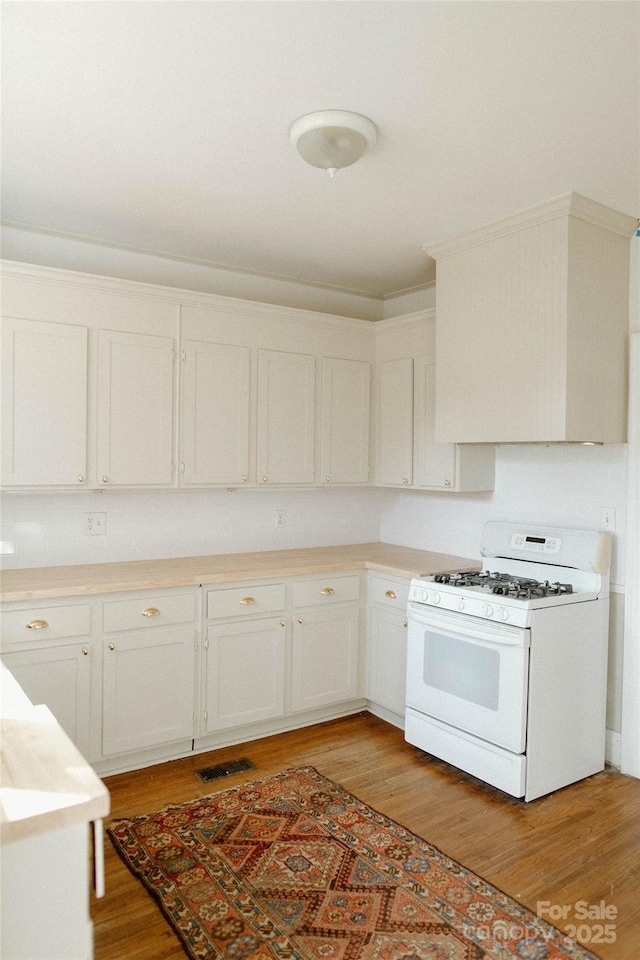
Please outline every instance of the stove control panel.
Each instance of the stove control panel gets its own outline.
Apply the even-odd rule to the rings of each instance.
[[[517,550],[540,554],[550,555],[554,556],[559,554],[562,542],[561,538],[553,536],[543,536],[529,535],[522,533],[514,533],[511,538],[511,546]]]

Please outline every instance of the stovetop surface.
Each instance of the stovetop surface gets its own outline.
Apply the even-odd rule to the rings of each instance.
[[[518,576],[513,573],[485,570],[475,573],[466,572],[438,574],[434,576],[434,582],[448,585],[455,588],[479,587],[494,595],[525,600],[566,595],[574,592],[573,585],[567,582],[544,580],[540,580],[530,577]]]

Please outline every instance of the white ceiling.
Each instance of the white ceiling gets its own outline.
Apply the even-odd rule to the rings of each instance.
[[[421,245],[443,240],[573,189],[636,216],[640,213],[638,177],[638,4],[633,2],[307,2],[217,2],[18,2],[3,0],[3,218],[6,222],[146,249],[241,270],[323,284],[375,296],[389,296],[432,280],[434,267]],[[299,115],[321,109],[344,109],[366,114],[381,132],[375,149],[334,179],[305,164],[288,141],[288,127]]]

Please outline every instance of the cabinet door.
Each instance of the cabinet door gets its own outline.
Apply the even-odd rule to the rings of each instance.
[[[194,657],[195,635],[193,626],[116,637],[104,642],[103,659],[103,752],[106,757],[192,737],[194,726]]]
[[[183,345],[182,430],[181,484],[235,484],[249,481],[250,350],[246,347],[191,341],[185,341]]]
[[[258,428],[257,461],[258,483],[313,483],[314,477],[315,362],[315,357],[306,355],[260,350],[258,358]]]
[[[378,371],[378,480],[379,484],[400,485],[412,485],[413,474],[413,358],[381,362]]]
[[[22,650],[3,654],[2,659],[33,704],[46,704],[70,738],[87,759],[94,759],[89,756],[90,748],[90,667],[91,651],[89,645],[77,644],[62,644],[47,648]]]
[[[285,620],[278,618],[269,618],[210,626],[206,642],[205,733],[213,733],[222,728],[242,725],[284,715]]]
[[[174,409],[173,338],[111,331],[99,331],[98,411],[98,484],[151,485],[168,485],[172,483],[173,461],[173,423]]]
[[[85,482],[87,461],[87,329],[81,326],[8,318],[2,320],[2,483],[6,485],[76,485]]]
[[[345,608],[336,608],[302,612],[294,618],[292,662],[292,711],[296,712],[352,699],[358,696],[358,631],[359,609],[356,605]]]
[[[405,687],[406,683],[406,666],[407,626],[406,614],[373,606],[370,621],[370,631],[368,639],[368,698],[404,718],[406,703]]]
[[[350,483],[365,483],[369,476],[369,422],[370,400],[370,364],[362,361],[328,358],[324,358],[322,384],[321,455],[321,473],[323,482]]]
[[[420,486],[447,489],[456,486],[456,446],[452,443],[435,442],[435,363],[422,358],[417,362],[416,383],[417,406],[416,415],[416,434],[417,482]]]

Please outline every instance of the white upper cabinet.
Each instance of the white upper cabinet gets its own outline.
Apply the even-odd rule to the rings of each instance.
[[[623,442],[626,438],[626,346],[629,323],[629,241],[636,228],[635,220],[576,194],[568,194],[459,238],[425,248],[437,260],[436,403],[436,438],[441,441],[470,442]]]
[[[416,373],[415,461],[416,465],[414,485],[434,490],[476,491],[493,490],[495,479],[495,448],[490,444],[458,444],[436,442],[435,435],[436,371],[434,362],[424,356],[415,361]]]
[[[413,481],[413,426],[414,404],[413,360],[410,356],[398,359],[383,361],[378,366],[378,396],[377,411],[378,441],[378,483],[386,485],[411,485]]]
[[[86,482],[87,466],[87,422],[88,332],[86,326],[24,319],[3,318],[2,326],[2,484],[7,485],[78,485]]]
[[[249,347],[185,340],[182,344],[181,462],[181,483],[186,485],[195,484],[241,484],[249,481],[250,367],[250,351]]]
[[[369,476],[369,442],[371,366],[368,362],[325,357],[322,361],[321,469],[321,478],[323,483],[367,483]]]
[[[99,330],[98,373],[97,469],[98,485],[171,485],[173,476],[173,421],[174,343],[173,338],[108,330]]]
[[[315,360],[314,356],[267,350],[258,350],[258,406],[257,471],[258,483],[314,483]]]

